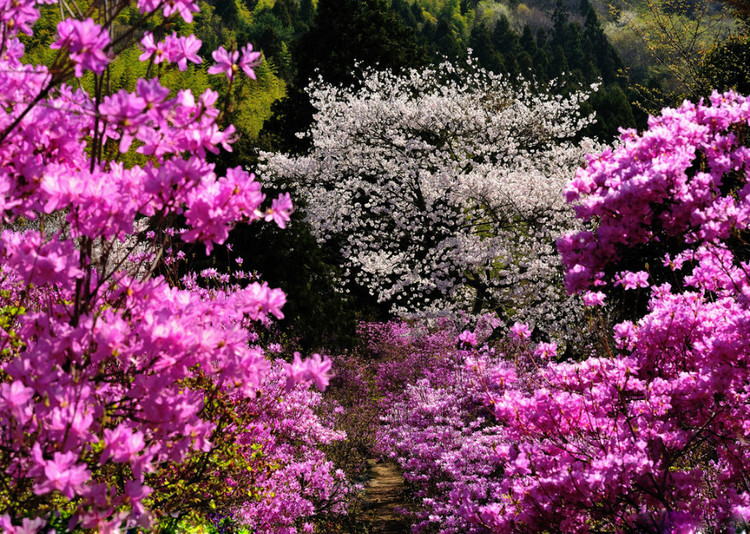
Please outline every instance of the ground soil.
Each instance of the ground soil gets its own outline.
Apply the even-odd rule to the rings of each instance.
[[[410,534],[409,522],[400,514],[393,510],[397,507],[407,507],[406,490],[403,478],[395,466],[390,463],[381,463],[371,458],[368,463],[370,475],[363,507],[365,516],[370,524],[369,534]]]

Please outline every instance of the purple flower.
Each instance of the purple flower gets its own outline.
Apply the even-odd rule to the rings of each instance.
[[[213,52],[212,56],[217,63],[210,67],[207,72],[210,74],[219,74],[223,73],[231,80],[238,70],[242,69],[249,78],[256,79],[255,73],[253,69],[258,67],[261,63],[261,53],[253,50],[252,44],[247,44],[242,50],[242,54],[240,59],[240,52],[236,51],[228,52],[223,46]]]
[[[186,37],[176,37],[176,33],[172,36],[167,38],[166,42],[170,57],[170,61],[177,63],[179,69],[182,71],[186,70],[188,61],[197,64],[202,63],[202,59],[198,54],[199,49],[201,48],[202,42],[194,36],[190,35]]]
[[[236,63],[239,58],[239,52],[236,51],[228,52],[223,46],[213,52],[212,56],[217,63],[208,68],[208,74],[219,74],[224,73],[231,80],[238,69],[238,65]]]
[[[110,35],[90,18],[82,21],[74,19],[66,19],[60,22],[57,27],[59,38],[49,48],[56,49],[68,48],[71,60],[75,63],[75,77],[81,77],[84,69],[92,71],[97,74],[101,74],[110,61],[105,51],[110,42]]]
[[[586,306],[595,306],[602,305],[604,301],[606,295],[602,292],[589,292],[584,293],[583,297],[583,301]]]
[[[639,287],[644,288],[648,286],[648,273],[644,271],[635,272],[625,271],[614,276],[615,285],[622,285],[624,290],[631,290]]]
[[[475,333],[465,330],[458,337],[458,339],[462,344],[471,346],[472,347],[476,347],[478,343]]]
[[[557,354],[557,347],[556,343],[539,343],[537,347],[534,352],[535,355],[546,360],[554,358]]]
[[[293,362],[284,364],[287,377],[286,387],[287,391],[292,390],[296,384],[305,384],[314,383],[319,390],[323,391],[329,383],[331,376],[330,371],[332,364],[331,360],[327,357],[322,357],[318,354],[313,354],[313,356],[303,362],[299,352],[295,352]]]
[[[99,107],[99,112],[111,122],[117,123],[122,126],[120,149],[121,153],[128,152],[136,129],[146,121],[146,117],[143,113],[146,107],[146,103],[144,99],[134,94],[121,89],[114,95],[106,97]]]
[[[70,500],[78,492],[84,483],[90,479],[90,473],[83,465],[75,463],[79,456],[73,452],[62,453],[55,452],[52,460],[43,460],[38,444],[35,444],[33,455],[38,467],[43,472],[37,477],[38,481],[33,490],[36,495],[41,495],[55,490],[59,491]]]
[[[286,223],[290,221],[290,216],[293,210],[291,199],[289,193],[284,193],[276,199],[272,200],[272,206],[266,211],[265,220],[268,222],[272,220],[282,229],[286,228]]]
[[[262,61],[261,53],[253,50],[253,46],[248,43],[242,50],[242,56],[239,65],[248,77],[254,80],[257,78],[253,69],[259,67]]]
[[[25,424],[29,419],[31,410],[27,403],[33,398],[34,390],[25,386],[20,380],[14,380],[11,384],[3,383],[0,386],[0,405],[5,409],[10,410],[12,414],[21,424]]]
[[[139,61],[144,61],[148,60],[152,57],[155,64],[158,64],[162,62],[166,59],[163,43],[161,42],[157,44],[154,40],[153,33],[147,32],[141,41],[141,45],[145,51],[139,57]]]
[[[305,379],[314,383],[319,390],[323,391],[329,383],[331,376],[330,371],[332,364],[331,360],[327,357],[322,357],[318,354],[312,354],[314,355],[305,362],[306,370]]]
[[[113,430],[107,429],[104,430],[104,439],[105,447],[100,458],[100,463],[103,464],[111,457],[112,461],[120,463],[130,461],[143,449],[145,445],[143,432],[137,431],[133,432],[130,428],[121,425]]]
[[[512,333],[514,338],[521,340],[525,340],[530,338],[531,334],[528,323],[522,323],[516,322],[510,329]]]

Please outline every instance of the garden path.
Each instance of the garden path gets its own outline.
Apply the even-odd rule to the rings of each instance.
[[[371,523],[370,534],[410,534],[409,522],[393,510],[396,507],[407,507],[405,492],[405,486],[403,478],[394,465],[390,463],[380,463],[371,458],[368,462],[370,474],[370,480],[367,485],[367,492],[364,503],[366,514],[373,518]]]

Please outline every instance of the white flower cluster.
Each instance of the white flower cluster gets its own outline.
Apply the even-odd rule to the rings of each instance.
[[[341,251],[349,281],[365,286],[382,302],[390,303],[392,311],[400,315],[460,309],[493,308],[508,317],[547,325],[570,313],[559,282],[562,273],[553,240],[574,225],[574,216],[562,198],[562,189],[593,146],[592,140],[575,140],[576,134],[593,120],[579,111],[588,93],[576,92],[564,97],[522,80],[511,80],[478,68],[469,60],[468,65],[456,66],[449,63],[401,75],[366,70],[357,88],[339,88],[317,81],[307,88],[317,114],[308,135],[313,148],[303,157],[267,153],[261,154],[261,176],[289,186],[307,203],[306,217],[319,241],[334,243]]]

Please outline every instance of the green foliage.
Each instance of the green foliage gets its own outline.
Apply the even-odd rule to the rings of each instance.
[[[613,121],[615,117],[625,117],[629,126],[633,115],[630,101],[637,95],[625,87],[629,84],[623,78],[623,62],[605,34],[600,18],[589,0],[574,2],[566,0],[534,0],[532,7],[519,3],[504,4],[495,1],[413,0],[393,0],[393,9],[430,44],[434,53],[458,59],[466,54],[466,48],[471,48],[480,65],[489,70],[515,77],[520,75],[544,82],[554,78],[561,79],[565,90],[572,90],[599,81],[608,86],[619,85],[620,92],[614,97],[600,98],[602,106],[605,101],[618,107],[613,110],[595,107],[602,120],[602,126],[595,131],[601,139],[610,139],[617,134],[617,125]],[[415,7],[426,15],[418,22],[414,14]],[[536,27],[536,38],[531,23]]]
[[[706,86],[718,91],[723,92],[731,89],[745,95],[750,94],[750,34],[746,34],[734,36],[709,51],[702,60],[700,67],[700,73],[706,80]]]
[[[263,272],[263,277],[271,286],[280,288],[286,293],[288,301],[284,308],[285,318],[278,324],[287,337],[291,338],[298,349],[305,351],[325,349],[331,350],[349,347],[354,343],[357,314],[363,314],[364,307],[351,296],[342,292],[337,269],[332,266],[338,262],[316,242],[308,227],[301,219],[301,212],[296,212],[287,228],[282,231],[270,225],[253,225],[239,228],[232,233],[230,240],[235,252],[242,257],[244,270]]]
[[[0,328],[4,331],[7,338],[7,342],[2,350],[2,357],[7,358],[24,348],[25,344],[18,336],[15,330],[17,318],[26,314],[26,309],[21,305],[19,301],[11,301],[11,296],[7,290],[0,292],[0,303],[4,304],[0,309]]]
[[[694,99],[710,92],[709,80],[701,74],[701,59],[708,50],[718,46],[736,32],[737,26],[721,3],[711,0],[646,0],[639,9],[628,13],[629,20],[626,27],[640,38],[648,53],[647,79],[640,81],[646,84],[653,80],[663,89],[652,104],[649,111],[657,111],[664,104],[678,104],[686,98]]]
[[[592,95],[590,103],[593,110],[596,110],[597,121],[585,131],[586,135],[606,139],[611,137],[621,128],[633,128],[637,126],[636,116],[625,92],[619,84],[613,84],[603,87]]]
[[[193,24],[184,23],[181,19],[172,22],[172,30],[181,35],[195,34],[203,43],[200,53],[204,63],[197,65],[190,64],[186,71],[180,71],[176,66],[163,64],[153,65],[138,60],[142,52],[136,45],[125,50],[107,67],[106,84],[106,93],[112,94],[121,89],[133,92],[137,79],[159,76],[162,84],[169,88],[190,89],[196,96],[208,89],[226,92],[226,80],[221,77],[207,75],[206,70],[213,61],[210,53],[221,45],[230,48],[243,46],[247,41],[241,39],[249,31],[238,31],[250,24],[250,12],[245,5],[236,4],[234,0],[217,0],[215,4],[201,4],[201,11],[196,15]],[[233,87],[227,118],[233,122],[241,138],[247,143],[256,140],[265,120],[270,117],[272,104],[286,94],[286,84],[277,74],[274,62],[266,62],[256,70],[257,81],[243,79]],[[26,38],[27,60],[52,65],[57,52],[49,49],[49,45],[54,41],[59,12],[56,6],[42,6],[42,16],[35,27],[34,37]],[[142,162],[142,157],[135,153],[137,142],[128,154],[118,156],[127,166]],[[86,90],[93,91],[94,76],[88,73],[77,82]],[[137,9],[132,6],[123,12],[120,18],[124,20],[139,16]],[[275,59],[288,55],[283,44]],[[115,153],[117,148],[113,142],[107,149]]]
[[[284,81],[276,77],[272,71],[272,67],[266,63],[256,70],[257,81],[244,80],[235,91],[235,98],[238,103],[230,117],[230,121],[240,132],[251,140],[256,140],[264,122],[270,117],[272,104],[286,94]]]
[[[416,41],[413,32],[398,19],[385,0],[319,0],[318,13],[310,30],[301,37],[295,51],[298,71],[295,86],[302,86],[315,75],[316,69],[324,79],[333,83],[350,83],[353,79],[351,72],[356,60],[367,66],[378,65],[383,68],[397,69],[422,63],[425,59],[424,52]]]

